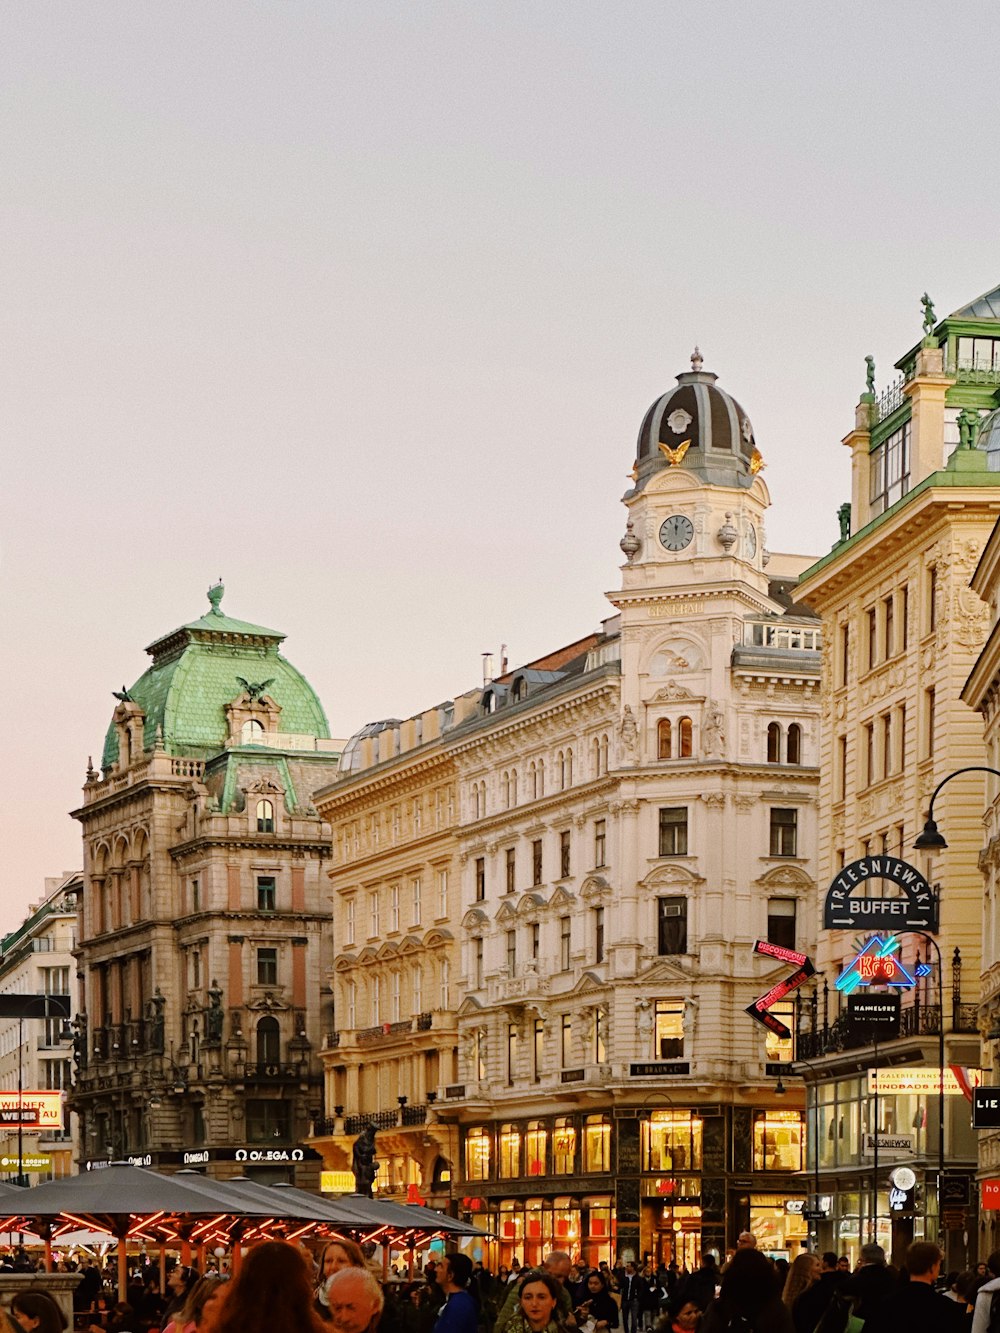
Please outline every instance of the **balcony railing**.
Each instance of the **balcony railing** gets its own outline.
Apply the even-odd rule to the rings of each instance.
[[[355,1035],[357,1044],[361,1046],[369,1046],[378,1044],[412,1031],[426,1031],[432,1028],[432,1012],[423,1012],[410,1019],[382,1024],[358,1030]]]

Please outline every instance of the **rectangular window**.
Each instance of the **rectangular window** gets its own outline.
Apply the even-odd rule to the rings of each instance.
[[[898,734],[897,749],[898,762],[896,766],[897,771],[905,771],[906,765],[906,702],[899,704],[898,711],[898,723],[897,730]]]
[[[571,963],[571,916],[562,916],[560,920],[560,971],[570,971]]]
[[[570,840],[571,836],[569,830],[565,830],[560,833],[560,877],[565,878],[569,876],[571,872],[571,859],[570,852],[571,844]]]
[[[423,1009],[423,975],[421,965],[416,965],[412,974],[412,1005],[415,1013],[420,1013]],[[349,1026],[354,1027],[353,1022]]]
[[[899,592],[899,625],[900,651],[906,651],[908,644],[908,585],[903,585]]]
[[[276,910],[276,881],[274,876],[258,876],[256,881],[257,889],[257,909],[261,912],[272,912]]]
[[[278,964],[277,949],[273,947],[262,947],[257,949],[256,962],[257,985],[276,986],[278,982]]]
[[[655,1109],[641,1123],[642,1145],[642,1165],[644,1170],[669,1174],[702,1170],[703,1119],[699,1114],[684,1110]]]
[[[42,1071],[42,1087],[47,1090],[64,1090],[69,1091],[71,1087],[71,1061],[62,1059],[45,1059],[40,1062]]]
[[[846,736],[840,736],[838,745],[837,796],[837,801],[844,801],[846,797],[846,784],[848,753],[848,744]]]
[[[894,758],[893,751],[892,720],[891,713],[885,713],[882,718],[882,773],[884,778],[892,775]]]
[[[884,512],[908,492],[910,481],[910,438],[911,424],[908,420],[870,453],[870,496],[872,517]]]
[[[583,1172],[609,1172],[611,1168],[611,1126],[610,1117],[606,1115],[590,1115],[585,1118],[583,1141]]]
[[[875,607],[868,609],[867,614],[868,632],[867,636],[868,648],[868,668],[872,670],[876,665],[878,660],[877,649],[877,624]]]
[[[927,572],[927,610],[926,615],[927,633],[933,632],[936,628],[937,575],[937,566],[930,566]]]
[[[505,889],[506,893],[511,894],[515,892],[516,888],[516,851],[514,847],[505,849]]]
[[[761,1110],[753,1112],[753,1152],[752,1171],[772,1171],[797,1172],[802,1170],[802,1121],[800,1111]]]
[[[382,1022],[381,1002],[382,994],[380,977],[376,976],[372,980],[370,989],[371,1001],[371,1012],[370,1017],[373,1024],[378,1025]]]
[[[532,923],[531,928],[531,956],[532,960],[537,961],[540,956],[540,925],[537,923]]]
[[[936,688],[932,686],[925,691],[925,754],[927,758],[933,756],[935,749],[936,711]]]
[[[532,886],[539,886],[543,881],[543,854],[542,850],[543,846],[541,839],[532,840]]]
[[[506,956],[507,972],[508,976],[512,978],[516,975],[517,961],[517,941],[516,930],[508,930],[506,933]]]
[[[398,972],[392,973],[391,1000],[391,1022],[399,1022],[401,1013],[401,978]]]
[[[439,996],[441,1009],[447,1011],[450,1007],[450,965],[448,960],[444,959],[441,963],[440,968],[440,987]]]
[[[412,907],[411,916],[411,922],[413,926],[421,926],[422,908],[421,898],[422,892],[422,884],[420,878],[415,878],[411,880],[411,903]]]
[[[606,819],[597,819],[594,823],[594,860],[595,868],[604,868],[606,864]]]
[[[537,1083],[541,1081],[544,1059],[544,1021],[537,1018],[534,1023],[532,1060],[533,1068],[533,1081]]]
[[[866,759],[866,785],[871,785],[875,780],[874,723],[867,723],[864,727],[864,743]]]
[[[200,912],[200,881],[194,878],[191,882],[191,892],[192,912]]]
[[[474,985],[476,989],[482,989],[484,982],[484,942],[482,937],[476,937],[474,944]]]
[[[765,1032],[765,1057],[768,1062],[791,1063],[793,1059],[793,1047],[795,1027],[794,1005],[790,1000],[773,1004],[770,1011],[793,1034],[786,1038],[774,1033],[768,1028]]]
[[[886,658],[892,657],[895,651],[894,632],[894,600],[892,594],[884,599],[883,608],[884,654]]]
[[[840,668],[839,679],[842,687],[847,685],[849,677],[850,623],[845,623],[841,626],[840,647]]]
[[[195,949],[191,954],[192,989],[199,989],[201,985],[201,955],[199,950]],[[273,950],[265,952],[275,952]]]
[[[518,1030],[515,1023],[509,1023],[507,1029],[507,1086],[512,1086],[515,1080],[517,1067]]]
[[[687,897],[677,896],[657,898],[657,932],[658,954],[662,956],[682,954],[687,953]]]
[[[686,807],[660,807],[659,812],[659,857],[686,856],[688,852],[688,811]]]
[[[597,907],[593,909],[594,933],[594,949],[595,963],[604,962],[605,946],[605,916],[603,907]]]
[[[474,867],[475,881],[475,901],[480,902],[485,900],[485,857],[479,857],[475,859]]]
[[[655,1004],[655,1018],[653,1058],[657,1060],[679,1059],[684,1057],[684,1032],[683,1025],[685,1006],[683,1001],[669,1001],[657,1000]]]
[[[345,908],[345,943],[349,945],[355,945],[355,931],[356,909],[355,898],[346,899]]]
[[[472,1127],[467,1132],[465,1146],[465,1176],[467,1181],[489,1180],[491,1173],[491,1140],[489,1131],[483,1127]]]
[[[260,1099],[249,1099],[245,1104],[247,1142],[272,1146],[290,1141],[291,1102]]]
[[[571,1175],[575,1173],[576,1144],[577,1136],[576,1128],[571,1117],[565,1116],[554,1119],[552,1143],[553,1149],[553,1175]]]
[[[521,1132],[517,1126],[509,1123],[501,1124],[499,1138],[499,1177],[508,1179],[515,1178],[521,1175],[520,1164]]]
[[[438,919],[445,919],[449,916],[448,907],[448,872],[446,868],[438,871],[437,877],[438,895]]]
[[[562,1068],[568,1068],[572,1062],[572,1022],[570,1014],[563,1014],[561,1018],[560,1031],[560,1055]]]
[[[393,932],[398,932],[400,924],[400,892],[398,884],[390,886],[390,930]]]
[[[797,853],[797,809],[770,808],[770,856],[795,857]]]
[[[369,894],[370,939],[378,937],[380,930],[379,897],[377,890],[372,890]]]
[[[792,950],[796,949],[796,900],[791,898],[769,898],[767,912],[767,942]]]

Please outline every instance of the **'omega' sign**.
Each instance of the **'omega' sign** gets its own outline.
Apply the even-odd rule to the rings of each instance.
[[[867,856],[847,865],[833,878],[825,898],[823,924],[825,929],[905,930],[910,929],[936,932],[938,928],[938,904],[936,895],[917,868],[898,858],[886,855]],[[880,880],[901,891],[899,896],[889,897],[854,896],[854,890],[869,880]]]

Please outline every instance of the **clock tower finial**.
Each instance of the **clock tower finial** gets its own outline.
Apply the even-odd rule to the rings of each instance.
[[[696,345],[690,359],[692,370],[696,373],[701,371],[704,363],[698,345]]]

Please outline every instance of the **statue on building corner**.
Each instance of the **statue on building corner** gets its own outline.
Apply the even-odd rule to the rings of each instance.
[[[851,537],[851,525],[852,507],[851,502],[845,502],[837,509],[837,516],[840,532],[840,542],[845,542]]]
[[[959,413],[957,419],[959,434],[959,447],[963,449],[973,449],[977,446],[980,425],[981,423],[979,414],[975,409],[963,408]]]
[[[725,725],[725,720],[723,712],[719,705],[712,700],[708,699],[702,729],[702,743],[704,754],[708,757],[724,757],[726,748]]]
[[[619,733],[622,745],[627,755],[634,759],[638,736],[638,726],[631,705],[625,704],[619,729]]]
[[[153,995],[147,1003],[147,1015],[150,1025],[150,1033],[149,1048],[152,1053],[162,1054],[164,1050],[164,1009],[166,1001],[158,985]]]
[[[936,317],[933,302],[926,291],[921,298],[921,305],[923,314],[922,327],[925,338],[933,334]]]
[[[216,1043],[221,1041],[223,1033],[224,1012],[222,1005],[223,992],[219,986],[217,980],[213,979],[212,984],[208,991],[209,1006],[205,1014],[205,1043]]]
[[[873,400],[875,396],[875,362],[873,354],[865,356],[866,372],[866,392]]]
[[[370,1121],[361,1132],[353,1145],[352,1160],[352,1170],[357,1194],[370,1198],[373,1194],[373,1187],[377,1172],[375,1149],[376,1124]]]

